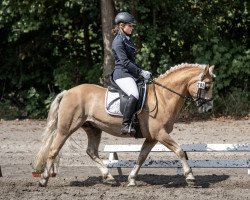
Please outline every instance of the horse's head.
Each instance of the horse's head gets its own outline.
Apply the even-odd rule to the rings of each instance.
[[[196,102],[196,104],[199,108],[199,112],[207,112],[212,110],[213,106],[213,99],[212,92],[213,82],[213,78],[216,76],[213,74],[214,66],[206,66],[202,72],[197,76],[191,79],[188,85],[188,91],[189,93],[193,98]]]

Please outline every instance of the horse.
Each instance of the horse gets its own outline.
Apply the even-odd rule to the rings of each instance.
[[[177,143],[171,138],[170,134],[179,112],[188,97],[195,101],[201,112],[206,112],[211,110],[213,106],[212,91],[214,75],[213,73],[214,67],[208,65],[183,63],[172,67],[163,74],[152,80],[148,88],[148,93],[143,110],[137,115],[144,141],[136,163],[128,177],[128,186],[136,186],[136,178],[142,165],[152,148],[159,142],[174,152],[181,161],[186,182],[189,184],[195,184],[195,178],[192,171],[187,161],[187,157],[185,153]],[[101,139],[102,131],[118,137],[132,137],[129,135],[120,135],[122,117],[109,115],[105,109],[105,94],[108,89],[98,85],[92,84],[83,84],[60,92],[51,104],[44,133],[42,145],[33,162],[33,168],[37,171],[41,171],[41,178],[38,184],[43,187],[47,186],[50,173],[59,152],[65,142],[74,132],[80,128],[84,130],[87,135],[88,141],[86,152],[95,163],[101,172],[104,183],[113,184],[117,183],[106,166],[100,158],[98,154],[98,149]]]

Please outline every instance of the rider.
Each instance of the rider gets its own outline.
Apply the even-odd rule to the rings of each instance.
[[[129,97],[126,103],[124,112],[123,117],[123,123],[122,121],[123,126],[121,130],[121,134],[127,134],[129,133],[134,134],[136,131],[132,123],[132,118],[135,113],[136,106],[139,98],[139,94],[136,82],[134,81],[141,76],[146,80],[150,79],[151,75],[150,71],[142,70],[135,62],[135,48],[130,38],[131,34],[132,34],[133,28],[136,22],[133,16],[127,12],[121,12],[116,15],[115,20],[116,27],[112,30],[115,35],[112,45],[112,50],[114,57],[115,61],[115,65],[113,75],[113,79],[123,92],[127,94]]]

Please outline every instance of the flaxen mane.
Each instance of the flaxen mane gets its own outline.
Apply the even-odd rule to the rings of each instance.
[[[181,63],[183,64],[176,65],[172,67],[163,74],[158,77],[159,78],[163,78],[168,75],[176,71],[184,68],[193,67],[197,67],[203,69],[207,66],[203,64],[196,64],[198,63],[193,64],[185,63]]]

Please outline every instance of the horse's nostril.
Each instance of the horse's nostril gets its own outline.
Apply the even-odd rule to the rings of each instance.
[[[212,107],[208,107],[210,108],[207,108],[207,112],[211,112],[212,111]]]

